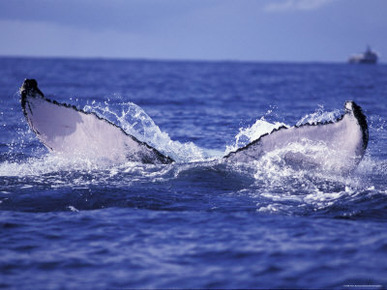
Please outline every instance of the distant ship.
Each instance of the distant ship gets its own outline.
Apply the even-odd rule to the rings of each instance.
[[[350,63],[370,64],[376,64],[378,61],[378,54],[370,49],[369,45],[364,53],[356,55],[351,56],[348,61]]]

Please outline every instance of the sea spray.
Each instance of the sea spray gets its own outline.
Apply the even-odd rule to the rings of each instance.
[[[103,102],[98,102],[94,101],[89,105],[87,105],[82,109],[87,112],[94,112],[100,117],[106,119],[120,127],[127,133],[148,144],[178,162],[187,162],[202,161],[212,159],[218,155],[219,153],[213,150],[209,150],[200,147],[191,142],[181,143],[182,142],[172,140],[167,133],[162,131],[155,123],[151,117],[139,106],[131,102],[122,102],[118,104],[120,108],[112,107],[107,101]]]

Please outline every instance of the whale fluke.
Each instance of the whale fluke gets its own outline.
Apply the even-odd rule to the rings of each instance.
[[[40,141],[51,151],[67,155],[77,155],[82,157],[104,159],[114,162],[123,162],[127,161],[156,164],[166,164],[174,162],[170,157],[164,155],[154,148],[130,135],[120,128],[107,120],[100,117],[93,113],[88,113],[66,104],[61,104],[55,101],[45,98],[43,93],[39,90],[36,79],[26,79],[20,89],[22,110],[32,131],[35,132]]]
[[[367,147],[369,136],[366,118],[360,106],[352,101],[345,102],[345,113],[338,120],[331,122],[312,124],[306,124],[299,126],[294,126],[289,128],[284,126],[274,130],[270,133],[261,136],[244,147],[230,153],[224,157],[227,161],[238,162],[248,162],[259,159],[264,155],[275,150],[286,150],[296,143],[305,146],[312,144],[319,145],[329,150],[328,155],[320,154],[313,156],[306,156],[299,152],[285,155],[293,161],[301,163],[308,159],[307,162],[313,163],[317,166],[324,167],[341,171],[350,171],[354,169],[364,156]]]
[[[104,159],[119,163],[127,161],[156,164],[167,164],[175,161],[169,157],[164,155],[146,143],[142,142],[119,127],[93,113],[88,113],[66,104],[62,104],[44,97],[43,93],[39,89],[35,79],[26,79],[20,89],[22,110],[32,131],[35,132],[40,141],[51,151],[67,155]],[[317,167],[338,170],[346,172],[353,170],[364,156],[369,137],[367,121],[361,107],[351,100],[345,103],[345,113],[335,121],[288,127],[283,126],[263,135],[244,147],[230,153],[223,157],[223,161],[237,163],[254,161],[271,152],[279,151],[284,159],[304,168]],[[314,148],[306,153],[305,148]]]

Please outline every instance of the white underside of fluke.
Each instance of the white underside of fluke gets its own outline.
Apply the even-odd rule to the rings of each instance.
[[[147,163],[171,163],[162,161],[164,157],[154,149],[139,141],[127,134],[120,128],[103,119],[101,119],[94,114],[79,111],[74,108],[52,102],[39,96],[33,97],[27,96],[25,109],[26,117],[31,128],[37,135],[40,140],[46,147],[55,152],[65,155],[77,155],[84,158],[103,159],[118,163],[129,161]]]
[[[258,159],[265,155],[275,151],[290,162],[293,163],[308,165],[307,167],[316,166],[330,170],[341,171],[349,171],[356,167],[356,166],[364,155],[365,147],[363,135],[363,130],[354,114],[352,102],[347,102],[345,114],[339,121],[325,124],[295,126],[289,128],[283,127],[263,136],[244,147],[228,154],[225,158],[231,162],[250,162]]]

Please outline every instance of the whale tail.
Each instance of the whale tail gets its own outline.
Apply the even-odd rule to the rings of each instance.
[[[22,110],[32,131],[35,132],[40,141],[51,151],[67,155],[78,155],[91,158],[104,159],[119,163],[128,161],[157,164],[167,164],[175,161],[169,157],[164,155],[146,143],[140,141],[109,121],[98,116],[94,113],[85,112],[67,104],[62,104],[46,98],[39,89],[36,80],[26,78],[20,90]],[[353,170],[364,156],[367,147],[369,136],[367,121],[361,107],[351,100],[345,103],[345,113],[336,121],[288,127],[283,126],[259,137],[247,145],[224,156],[223,161],[236,163],[254,161],[271,152],[282,152],[284,159],[297,164],[305,164],[347,172]],[[309,152],[304,152],[298,148],[314,148]]]
[[[39,90],[36,79],[26,79],[20,89],[22,110],[32,131],[36,134],[40,141],[51,151],[66,155],[77,155],[89,158],[107,159],[113,162],[122,162],[129,161],[156,164],[166,164],[174,162],[170,157],[164,155],[154,148],[130,135],[120,128],[107,120],[100,117],[93,113],[88,113],[66,104],[61,104],[55,101],[45,98],[44,94]]]

